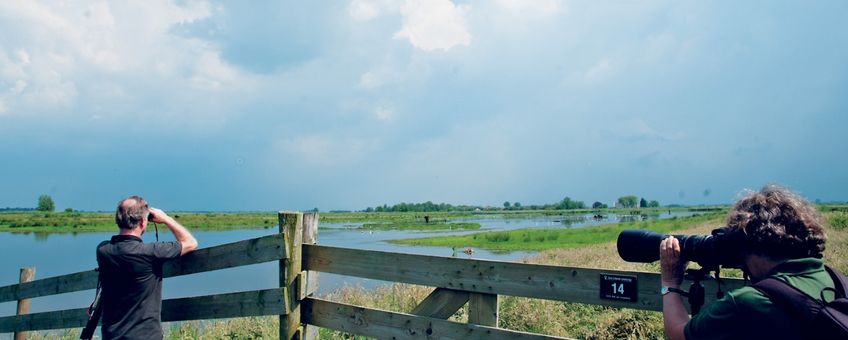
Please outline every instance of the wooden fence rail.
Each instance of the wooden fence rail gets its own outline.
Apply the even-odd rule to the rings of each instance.
[[[653,273],[565,267],[470,259],[464,259],[341,248],[317,245],[318,213],[281,212],[278,234],[201,249],[166,264],[162,275],[167,278],[279,260],[279,288],[163,300],[162,320],[166,322],[254,316],[280,315],[280,338],[315,339],[318,326],[377,338],[514,339],[550,339],[554,337],[498,328],[498,303],[500,295],[506,295],[658,311],[662,309],[659,274]],[[315,298],[318,272],[322,272],[435,287],[433,292],[410,313],[403,313],[366,308]],[[0,287],[0,302],[17,301],[96,288],[97,271],[91,270]],[[84,327],[87,317],[84,308],[0,317],[0,333]],[[607,277],[627,278],[636,290],[625,299],[612,299],[601,291]],[[468,323],[459,323],[446,320],[466,304],[470,305]],[[718,288],[715,280],[703,281],[706,292],[706,304],[714,302]],[[743,286],[739,279],[722,279],[721,289],[726,291]]]

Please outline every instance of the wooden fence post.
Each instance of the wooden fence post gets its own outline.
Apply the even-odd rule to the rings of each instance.
[[[471,293],[469,301],[469,315],[468,322],[471,323],[494,327],[498,327],[498,295],[492,294]]]
[[[36,268],[34,266],[29,268],[20,268],[20,278],[19,283],[30,282],[34,280]],[[17,310],[16,315],[21,315],[28,314],[30,309],[31,301],[30,299],[22,299],[17,301]],[[27,332],[14,332],[14,340],[25,340],[27,336]]]
[[[286,310],[286,314],[279,317],[279,334],[281,340],[299,339],[303,336],[300,330],[301,324],[300,301],[300,287],[302,267],[303,218],[303,212],[279,212],[279,232],[284,235],[284,247],[287,257],[279,262],[279,281],[280,287],[284,288],[284,303]]]
[[[317,212],[303,213],[303,244],[317,244],[319,217],[319,213]],[[305,279],[301,287],[303,292],[300,297],[303,298],[310,296],[316,292],[318,288],[318,277],[319,273],[315,271],[304,271],[301,277]],[[303,334],[302,338],[305,340],[313,340],[318,338],[318,327],[316,326],[303,323]]]

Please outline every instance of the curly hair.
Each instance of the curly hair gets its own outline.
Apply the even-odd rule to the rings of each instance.
[[[775,185],[767,185],[757,192],[753,192],[738,201],[731,210],[728,217],[727,225],[731,230],[740,231],[744,234],[746,249],[748,253],[764,255],[774,259],[788,259],[810,257],[820,257],[825,248],[826,235],[823,226],[823,219],[821,215],[808,201],[791,191],[783,187]]]

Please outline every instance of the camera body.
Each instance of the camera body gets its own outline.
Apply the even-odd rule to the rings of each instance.
[[[672,235],[680,241],[682,260],[696,262],[703,268],[716,269],[720,267],[731,268],[741,268],[745,248],[744,235],[739,232],[735,232],[726,227],[713,229],[710,235]],[[622,259],[629,262],[649,263],[659,260],[659,247],[662,240],[668,237],[667,235],[647,230],[635,229],[629,229],[620,232],[617,242],[618,252]]]

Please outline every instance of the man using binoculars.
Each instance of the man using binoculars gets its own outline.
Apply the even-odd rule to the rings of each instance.
[[[738,249],[716,249],[722,252],[734,252],[739,254],[739,266],[754,284],[771,276],[781,280],[814,298],[823,298],[833,291],[834,281],[825,269],[821,256],[826,240],[821,216],[813,206],[796,194],[784,188],[776,186],[767,186],[758,192],[752,193],[738,201],[731,210],[728,217],[726,232],[738,241]],[[793,310],[777,304],[759,289],[748,286],[731,291],[690,319],[680,294],[680,287],[687,262],[681,259],[682,246],[680,241],[671,235],[660,242],[660,254],[663,300],[663,317],[666,334],[671,339],[733,339],[737,338],[788,339],[803,339],[811,336]]]
[[[97,248],[97,260],[99,267],[101,287],[102,329],[102,339],[162,339],[161,310],[162,267],[165,261],[177,258],[197,249],[198,242],[187,229],[163,211],[149,206],[145,200],[137,195],[120,201],[116,213],[116,222],[119,228],[119,234],[99,244]],[[141,237],[150,222],[165,223],[177,240],[169,242],[143,243]]]

